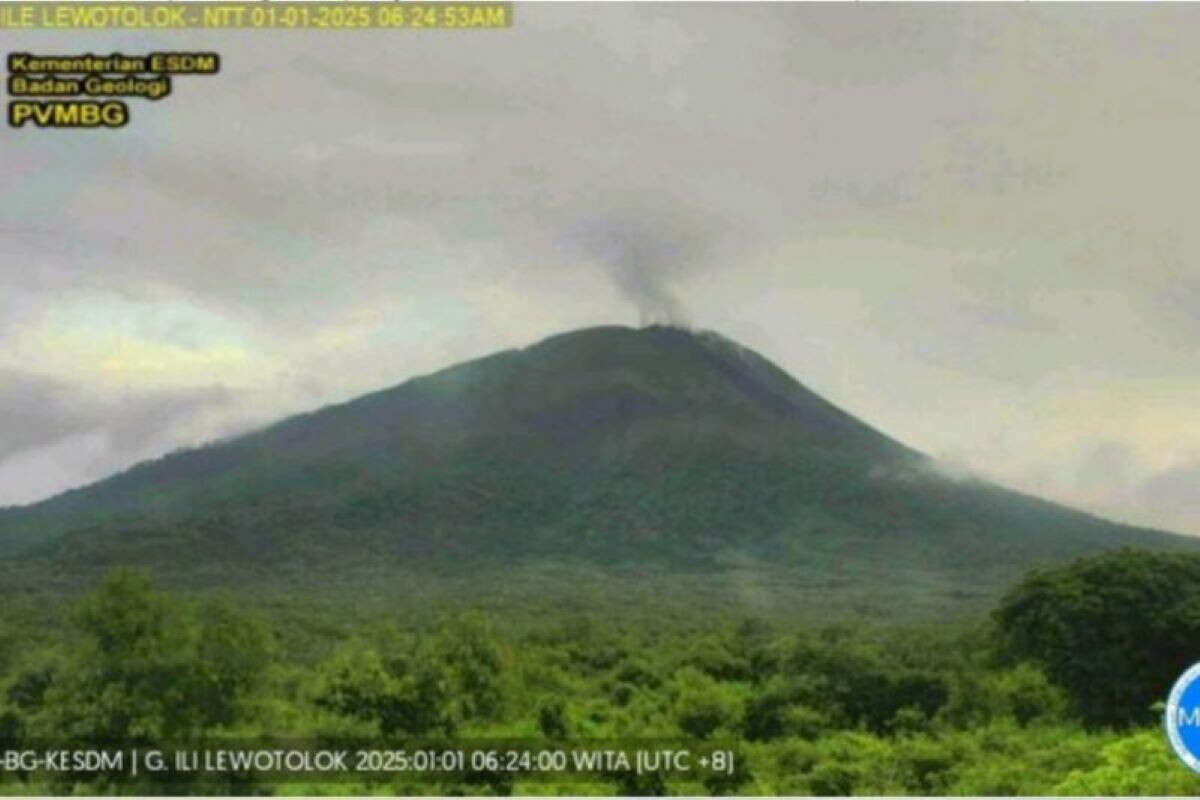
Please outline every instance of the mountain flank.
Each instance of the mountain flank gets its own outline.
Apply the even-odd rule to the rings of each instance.
[[[931,460],[830,404],[761,356],[717,334],[653,325],[647,328],[598,327],[557,335],[525,349],[499,352],[216,444],[178,452],[34,505],[0,511],[0,569],[14,581],[35,579],[68,585],[116,565],[144,567],[177,584],[247,588],[277,579],[314,587],[393,584],[399,575],[441,576],[458,594],[487,591],[522,574],[565,575],[558,593],[612,576],[697,584],[770,603],[793,587],[818,598],[872,596],[884,607],[990,597],[1029,568],[1123,546],[1193,550],[1200,542],[1167,533],[1120,525],[975,479],[950,479]]]

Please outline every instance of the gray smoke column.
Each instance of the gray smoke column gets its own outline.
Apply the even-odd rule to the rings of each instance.
[[[633,218],[629,215],[612,215],[578,226],[568,238],[585,257],[605,270],[619,291],[638,309],[640,324],[668,324],[683,327],[690,326],[689,317],[675,287],[691,272],[698,270],[710,255],[711,230],[695,220],[677,213],[642,215]]]
[[[672,263],[663,257],[670,255],[664,243],[636,237],[614,243],[614,251],[604,263],[617,287],[637,308],[641,325],[656,324],[687,325],[687,318],[682,304],[669,284],[670,278],[663,265]]]

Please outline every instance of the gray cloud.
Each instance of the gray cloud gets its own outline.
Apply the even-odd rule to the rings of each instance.
[[[1140,490],[1142,504],[1147,513],[1165,513],[1173,515],[1180,527],[1185,528],[1193,524],[1200,515],[1200,460],[1191,463],[1177,466],[1154,475],[1143,483]]]
[[[102,397],[90,393],[86,386],[72,385],[40,375],[0,371],[0,402],[6,413],[0,427],[0,460],[19,451],[53,442],[72,434],[100,431],[106,434],[113,448],[119,451],[136,451],[157,435],[204,410],[229,405],[235,401],[235,394],[220,386],[124,394]]]
[[[43,376],[7,370],[0,373],[0,406],[6,410],[0,426],[0,458],[36,445],[49,443],[69,434],[79,432],[97,421],[88,413],[86,421],[79,416],[67,413],[64,407],[71,401],[64,384]]]
[[[39,454],[65,445],[78,450],[69,462],[73,482],[98,478],[138,460],[158,454],[166,442],[179,442],[182,437],[193,436],[192,445],[210,438],[213,432],[196,423],[208,413],[224,409],[234,402],[233,394],[220,386],[213,387],[124,393],[98,397],[91,388],[31,373],[2,370],[0,374],[0,406],[6,411],[0,421],[0,475],[6,479],[7,500],[29,500],[45,493],[44,475],[22,475],[22,464],[39,461]]]
[[[1200,458],[1193,458],[1163,469],[1149,468],[1141,462],[1135,447],[1124,441],[1103,441],[1084,451],[1075,474],[1076,490],[1092,498],[1095,505],[1107,514],[1130,521],[1142,519],[1157,519],[1161,525],[1181,530],[1197,530],[1196,524],[1200,516]]]

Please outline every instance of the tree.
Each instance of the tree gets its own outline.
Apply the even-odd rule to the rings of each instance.
[[[464,613],[440,622],[430,642],[430,655],[446,668],[453,690],[453,701],[458,719],[494,720],[502,709],[505,694],[501,679],[504,672],[505,657],[501,650],[493,625],[485,616],[477,613]]]
[[[123,569],[108,575],[97,591],[85,597],[76,610],[75,622],[82,635],[63,664],[26,673],[9,689],[9,702],[30,712],[41,735],[92,742],[179,743],[216,728],[235,725],[243,716],[245,701],[257,689],[270,657],[270,638],[264,625],[224,604],[210,605],[197,614],[155,589],[148,574]]]
[[[83,637],[69,665],[45,691],[46,733],[89,741],[126,742],[181,740],[197,728],[192,692],[195,684],[191,660],[195,630],[181,619],[180,610],[165,595],[155,590],[148,574],[123,569],[109,575],[96,592],[83,599],[74,616]]]
[[[1049,793],[1057,795],[1092,795],[1195,796],[1200,793],[1200,778],[1181,763],[1165,744],[1159,730],[1138,732],[1105,746],[1102,751],[1102,763],[1095,768],[1074,770]]]
[[[450,710],[450,682],[444,670],[420,653],[396,655],[386,660],[373,648],[350,646],[334,657],[331,663],[326,665],[323,685],[316,699],[317,705],[343,715],[376,723],[381,735],[410,734],[421,735],[436,732],[452,734],[457,726]]]
[[[706,738],[719,728],[735,721],[737,713],[736,700],[729,696],[722,685],[694,667],[682,667],[674,679],[673,715],[681,731],[691,737]]]
[[[270,630],[262,621],[242,613],[225,599],[208,605],[201,610],[193,664],[193,705],[201,723],[206,727],[231,725],[247,713],[245,705],[259,687],[273,655],[273,638]]]
[[[561,739],[566,738],[569,729],[564,700],[559,697],[548,697],[541,702],[538,708],[538,726],[543,735],[550,739]]]
[[[1200,658],[1200,556],[1126,549],[1080,560],[1064,568],[1031,573],[1005,596],[994,615],[1006,655],[1013,660],[1027,659],[1039,664],[1050,678],[1068,693],[1074,711],[1090,726],[1124,726],[1152,721],[1151,704],[1164,698],[1177,675]]]
[[[812,739],[832,727],[831,715],[839,712],[827,702],[821,701],[828,696],[828,683],[822,679],[807,675],[800,675],[790,680],[775,676],[746,701],[743,720],[743,734],[749,741],[765,741],[788,737]]]

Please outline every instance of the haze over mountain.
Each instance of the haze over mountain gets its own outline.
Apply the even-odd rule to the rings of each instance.
[[[398,574],[514,575],[530,565],[565,565],[592,575],[697,576],[718,591],[724,580],[755,581],[760,593],[791,585],[829,593],[869,591],[892,600],[989,596],[1028,568],[1118,546],[1198,547],[1200,542],[1161,532],[1118,525],[968,477],[948,475],[932,460],[834,407],[765,359],[716,334],[655,325],[641,329],[602,326],[559,335],[522,350],[500,352],[220,443],[176,453],[35,505],[0,511],[0,540],[8,574],[75,575],[119,565],[141,565],[181,583],[242,585],[264,577],[287,575],[316,585],[348,573],[386,582]]]

